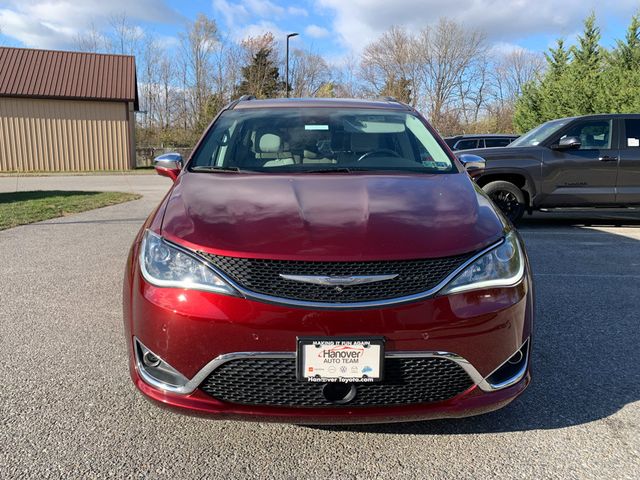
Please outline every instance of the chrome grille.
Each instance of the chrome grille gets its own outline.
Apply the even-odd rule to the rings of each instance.
[[[275,297],[303,301],[335,303],[354,303],[396,298],[418,294],[429,290],[437,285],[462,264],[471,257],[473,253],[463,255],[430,259],[386,261],[338,262],[297,261],[239,258],[197,252],[239,285],[250,291]],[[378,275],[398,275],[393,279],[359,285],[333,286],[304,283],[282,278],[279,274],[292,275],[306,275],[340,277]]]

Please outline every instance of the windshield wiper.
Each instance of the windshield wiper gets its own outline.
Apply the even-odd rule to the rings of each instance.
[[[301,170],[300,173],[313,173],[311,174],[320,173],[351,173],[352,169],[344,167],[335,167],[333,168],[316,169],[310,170]]]
[[[224,172],[236,173],[245,171],[247,170],[242,170],[238,167],[228,166],[217,166],[203,165],[201,166],[195,166],[191,167],[191,170],[197,172],[219,172],[226,173]]]

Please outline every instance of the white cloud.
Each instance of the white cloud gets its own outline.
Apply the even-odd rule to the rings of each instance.
[[[311,24],[305,28],[305,34],[310,37],[315,38],[322,38],[326,37],[330,35],[330,33],[327,29],[314,24]]]
[[[176,47],[180,44],[180,39],[175,36],[160,35],[155,37],[158,44],[162,49],[169,50]]]
[[[592,10],[604,17],[605,12],[628,16],[638,9],[638,0],[616,0],[615,6],[599,0],[453,0],[446,2],[439,0],[359,0],[318,0],[319,7],[333,11],[335,15],[333,26],[343,44],[353,50],[358,51],[392,25],[399,25],[416,30],[433,23],[441,17],[446,17],[484,31],[489,40],[508,42],[530,35],[541,34],[567,35],[579,28],[584,18]]]
[[[243,3],[254,13],[260,17],[278,17],[282,16],[285,12],[284,8],[268,0],[244,0]]]
[[[229,0],[213,0],[213,7],[223,15],[226,25],[230,28],[246,25],[249,21],[260,20],[263,22],[270,22],[274,19],[280,19],[287,15],[292,16],[308,16],[308,12],[302,8],[294,6],[284,7],[269,0],[241,0],[237,1]]]
[[[132,21],[143,21],[173,24],[183,17],[162,2],[154,0],[110,0],[106,2],[102,0],[9,0],[8,4],[0,12],[0,23],[4,35],[16,39],[26,46],[40,48],[67,48],[72,47],[78,35],[89,29],[92,24],[98,27],[107,25],[111,16],[124,14]]]
[[[257,37],[269,32],[272,33],[277,41],[285,38],[286,33],[273,23],[268,21],[262,21],[242,27],[234,33],[235,40],[242,40],[251,37]]]
[[[269,0],[212,0],[213,7],[223,16],[226,27],[231,37],[237,40],[263,35],[268,32],[272,33],[278,42],[288,34],[273,21],[289,16],[309,16],[305,9],[295,6],[284,7]]]
[[[287,12],[289,15],[307,17],[308,15],[308,11],[303,8],[291,6],[287,8]]]
[[[516,43],[506,42],[497,42],[491,46],[491,50],[494,54],[503,56],[510,54],[514,52],[522,52],[520,51],[528,52],[532,52],[531,50],[524,48]]]
[[[217,11],[221,13],[225,20],[225,22],[230,29],[236,26],[236,19],[245,18],[249,16],[249,12],[245,6],[241,4],[224,0],[213,0],[213,6]]]

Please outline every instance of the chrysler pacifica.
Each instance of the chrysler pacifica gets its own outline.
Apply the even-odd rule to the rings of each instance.
[[[479,157],[456,158],[419,112],[396,101],[320,100],[257,100],[245,97],[230,104],[216,117],[185,164],[177,153],[157,158],[156,170],[174,181],[169,192],[142,227],[131,248],[124,281],[124,318],[132,381],[145,396],[161,406],[186,413],[211,417],[313,423],[385,422],[475,415],[501,408],[522,393],[530,381],[529,364],[533,316],[533,291],[529,265],[521,237],[465,171],[483,162]]]

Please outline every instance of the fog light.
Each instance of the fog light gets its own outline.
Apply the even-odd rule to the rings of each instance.
[[[146,366],[151,367],[158,367],[162,361],[157,357],[151,352],[149,351],[146,351],[143,355],[143,361]]]
[[[187,387],[189,380],[174,368],[144,345],[136,338],[134,340],[138,371],[142,379],[147,383],[157,388],[177,393],[186,393]]]

